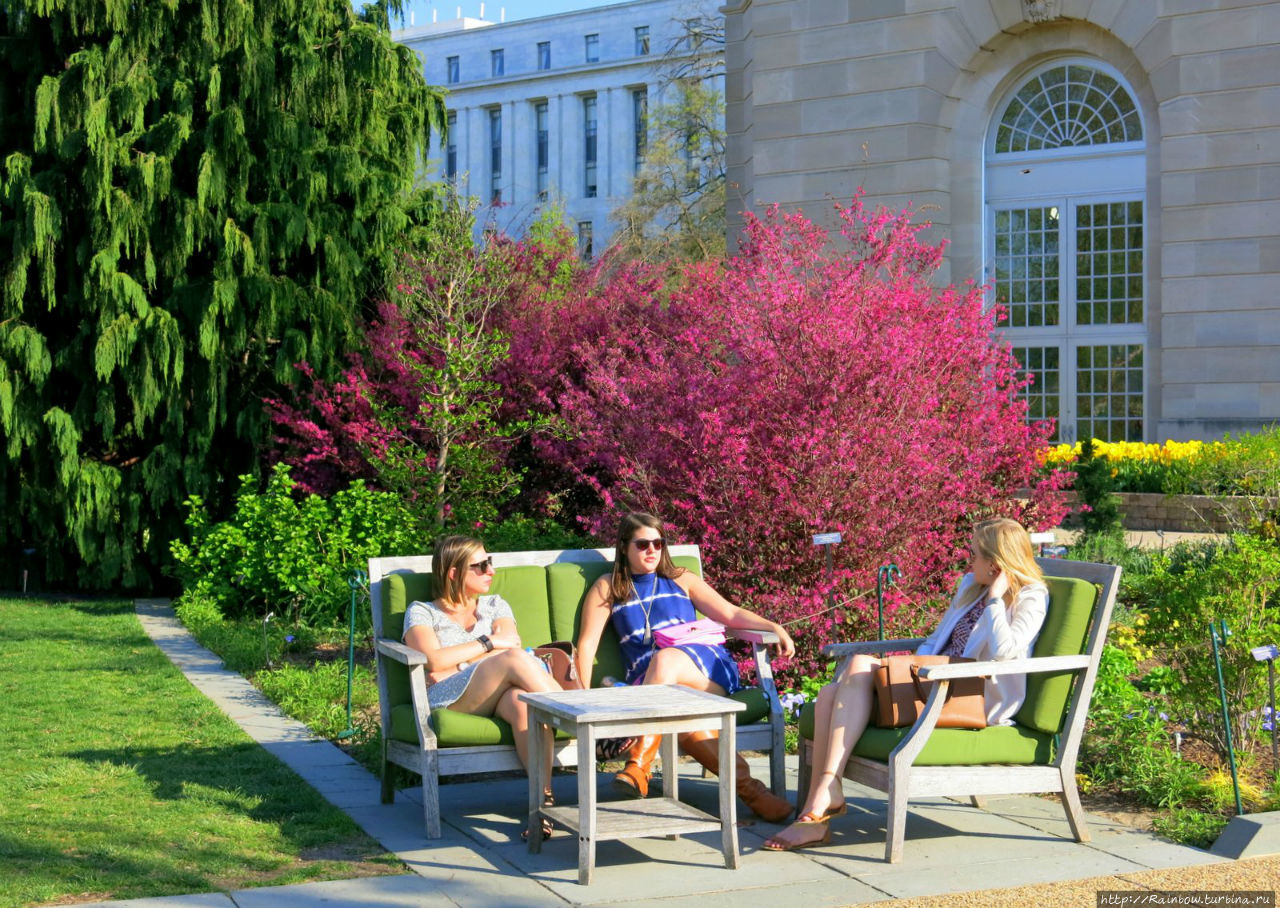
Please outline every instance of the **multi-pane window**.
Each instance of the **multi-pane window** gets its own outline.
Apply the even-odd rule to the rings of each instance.
[[[540,102],[535,105],[536,137],[536,167],[537,195],[540,200],[546,200],[548,191],[549,155],[548,102]]]
[[[597,197],[597,156],[598,152],[597,135],[597,100],[595,95],[583,97],[584,147],[584,195],[589,198]]]
[[[1051,419],[1056,421],[1060,412],[1061,378],[1060,350],[1058,346],[1041,347],[1037,346],[1013,346],[1012,351],[1019,364],[1021,371],[1029,377],[1030,384],[1021,392],[1028,405],[1028,420],[1033,423]],[[1049,440],[1055,442],[1059,441],[1057,434],[1058,427],[1055,421],[1054,431]]]
[[[490,190],[491,204],[498,204],[502,201],[501,189],[502,167],[502,117],[500,108],[491,108],[489,112],[490,176]]]
[[[1050,63],[1026,77],[998,110],[988,135],[986,171],[988,269],[994,300],[1004,307],[1000,328],[1030,383],[1023,391],[1030,421],[1055,420],[1055,441],[1072,442],[1094,437],[1104,440],[1141,440],[1145,438],[1146,271],[1144,211],[1147,166],[1140,109],[1119,73],[1091,60]]]
[[[1140,324],[1144,321],[1143,210],[1142,201],[1132,200],[1079,206],[1076,210],[1076,320],[1079,325],[1099,325]]]
[[[642,88],[633,90],[632,94],[633,108],[634,152],[634,165],[637,172],[641,170],[647,150],[648,128],[648,98],[647,89]]]
[[[648,26],[639,26],[634,29],[635,37],[635,55],[640,56],[650,55],[650,35]]]
[[[580,257],[585,261],[590,261],[593,257],[593,223],[590,221],[580,221],[578,224],[578,249]]]
[[[456,112],[449,112],[447,116],[446,131],[445,166],[445,175],[448,180],[455,180],[457,176],[457,142],[456,138],[457,118]]]
[[[446,58],[446,82],[449,84],[457,84],[460,80],[460,65],[458,56],[450,56]]]
[[[537,66],[538,70],[549,70],[551,66],[551,46],[550,42],[539,42],[537,45]]]
[[[590,63],[599,61],[599,47],[600,43],[598,34],[587,34],[584,39],[585,49],[585,61]]]
[[[1141,141],[1143,137],[1142,124],[1134,101],[1125,88],[1108,73],[1086,65],[1070,64],[1047,69],[1026,82],[1007,106],[996,131],[995,152],[1004,153]]]
[[[1076,409],[1080,438],[1095,438],[1106,441],[1143,441],[1143,396],[1144,352],[1142,344],[1080,345],[1076,351]]]
[[[491,76],[496,77],[503,76],[505,71],[505,58],[504,49],[491,49]]]
[[[1059,324],[1059,209],[1055,206],[1004,209],[995,212],[994,244],[995,299],[1007,309],[1001,324],[1010,327],[1039,327]]]

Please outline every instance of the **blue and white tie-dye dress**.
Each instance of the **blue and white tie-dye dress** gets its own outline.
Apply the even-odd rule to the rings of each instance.
[[[656,648],[651,638],[645,641],[646,610],[651,631],[696,620],[698,616],[688,595],[676,581],[654,574],[635,574],[632,579],[636,592],[630,600],[612,606],[612,623],[619,637],[625,672],[625,681],[629,684],[640,683]],[[737,665],[723,645],[690,644],[679,646],[710,680],[718,684],[729,694],[741,688]]]

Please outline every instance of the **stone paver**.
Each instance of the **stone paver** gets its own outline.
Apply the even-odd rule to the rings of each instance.
[[[883,863],[885,806],[880,794],[847,783],[851,811],[833,822],[831,845],[782,855],[762,850],[763,839],[779,827],[750,821],[740,829],[741,859],[738,871],[724,869],[716,834],[600,843],[594,882],[586,887],[576,884],[577,841],[561,831],[532,856],[518,837],[526,796],[525,781],[515,778],[442,786],[443,838],[425,839],[420,788],[399,792],[394,805],[381,805],[378,781],[342,751],[283,714],[241,677],[224,669],[217,657],[195,644],[162,600],[138,600],[137,611],[145,629],[188,678],[260,742],[406,864],[411,874],[123,903],[172,908],[275,905],[445,905],[479,908],[582,906],[736,908],[748,900],[760,905],[797,904],[822,908],[899,899],[922,899],[921,904],[982,904],[984,889],[1037,892],[1047,883],[1075,892],[1081,880],[1102,879],[1101,888],[1127,888],[1159,868],[1195,869],[1207,875],[1231,866],[1218,857],[1091,816],[1091,843],[1074,843],[1056,800],[1022,796],[989,800],[981,811],[963,801],[940,798],[912,802],[903,862],[894,866]],[[685,763],[681,797],[705,809],[716,810],[716,786]],[[559,800],[569,804],[575,796],[575,776],[559,774],[553,781]],[[608,778],[600,778],[600,792],[607,798]],[[794,759],[787,774],[794,792]]]

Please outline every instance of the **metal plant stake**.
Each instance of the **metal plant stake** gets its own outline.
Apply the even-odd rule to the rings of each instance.
[[[1212,650],[1217,673],[1220,698],[1230,768],[1232,776],[1236,807],[1238,816],[1244,814],[1240,793],[1240,788],[1234,752],[1233,741],[1220,654],[1220,646],[1224,646],[1227,639],[1231,634],[1224,620],[1210,623]]]
[[[885,640],[883,621],[883,598],[885,588],[895,585],[900,576],[900,571],[897,565],[893,563],[880,566],[877,573],[877,604],[879,640]]]
[[[347,714],[347,727],[335,737],[340,741],[354,736],[356,732],[353,726],[352,717],[355,618],[357,601],[360,592],[367,589],[368,579],[366,572],[361,569],[354,569],[349,577],[348,584],[351,591],[351,596],[349,612],[349,625],[346,710]]]

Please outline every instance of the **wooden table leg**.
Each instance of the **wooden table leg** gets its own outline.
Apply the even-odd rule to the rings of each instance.
[[[724,855],[726,869],[736,869],[738,865],[738,845],[736,815],[736,789],[734,768],[736,760],[736,725],[733,715],[727,713],[722,716],[718,752],[720,770],[719,777],[720,812],[722,832],[722,848]]]
[[[542,825],[541,812],[544,788],[549,784],[550,768],[542,766],[548,739],[553,733],[544,715],[531,706],[529,715],[528,792],[527,843],[529,853],[540,853],[542,841],[541,829]]]
[[[580,884],[590,884],[594,872],[597,816],[596,800],[595,743],[595,729],[588,725],[578,729],[578,764],[577,768],[578,780],[579,833],[578,879]]]
[[[662,765],[663,793],[664,798],[678,801],[678,776],[679,758],[676,734],[663,734],[660,746],[660,752]],[[677,840],[679,835],[667,835],[667,840]]]

